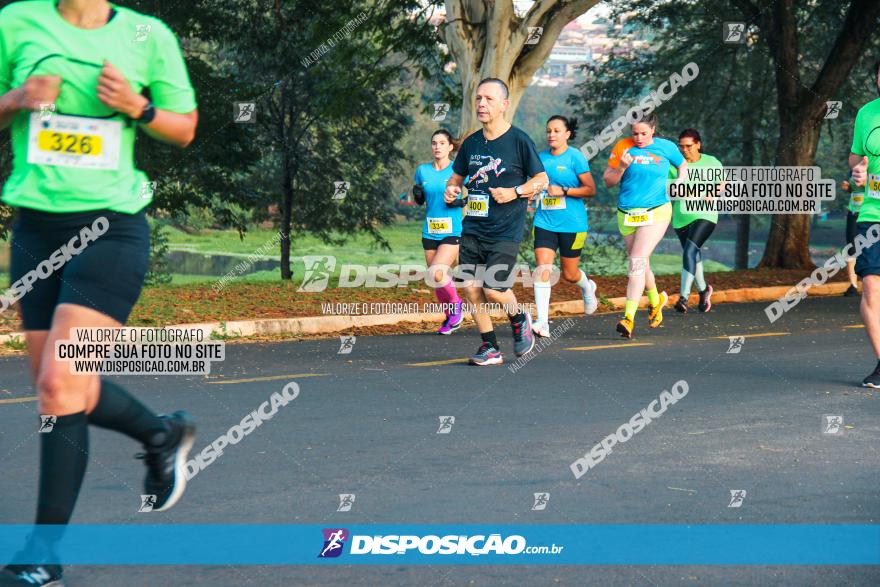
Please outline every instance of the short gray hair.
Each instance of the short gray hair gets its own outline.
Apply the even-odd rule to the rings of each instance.
[[[501,86],[504,100],[509,98],[509,89],[506,83],[502,80],[498,78],[490,77],[489,78],[485,78],[480,81],[477,87],[479,88],[482,85],[488,83],[493,83],[497,84]]]

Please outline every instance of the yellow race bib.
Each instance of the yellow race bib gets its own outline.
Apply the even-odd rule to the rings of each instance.
[[[468,195],[468,202],[466,212],[466,216],[481,217],[488,217],[489,195],[485,194],[474,194],[472,193]]]
[[[28,163],[35,164],[93,169],[116,170],[118,166],[122,125],[120,121],[54,114],[44,118],[41,113],[33,112],[30,117],[28,148],[27,157]]]
[[[541,200],[541,208],[544,210],[555,210],[566,209],[565,196],[556,196],[544,195]]]
[[[653,218],[654,214],[654,210],[640,209],[635,209],[626,212],[624,220],[624,226],[634,227],[641,226],[652,225],[654,222]]]
[[[452,234],[452,217],[441,217],[437,218],[427,217],[428,233],[431,234]]]

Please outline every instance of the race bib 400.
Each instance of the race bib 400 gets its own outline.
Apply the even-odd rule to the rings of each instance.
[[[489,195],[485,194],[475,194],[471,193],[468,197],[468,202],[466,212],[467,216],[482,217],[488,217]]]

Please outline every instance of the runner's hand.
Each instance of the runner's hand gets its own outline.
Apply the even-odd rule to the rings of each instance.
[[[18,104],[19,110],[27,110],[40,111],[43,105],[55,103],[60,91],[61,78],[58,76],[30,76],[19,89],[20,93]]]
[[[855,185],[860,187],[866,185],[867,175],[868,159],[865,155],[861,163],[852,168],[852,174]]]
[[[560,196],[564,195],[562,187],[557,185],[551,185],[546,188],[547,193],[551,196]]]
[[[98,81],[97,96],[101,102],[116,111],[124,114],[131,118],[136,119],[140,117],[148,101],[145,97],[134,92],[125,76],[113,65],[105,59]]]
[[[622,154],[620,159],[620,163],[619,168],[622,173],[632,163],[633,159],[632,155],[627,151]]]
[[[447,185],[446,189],[444,193],[444,200],[446,204],[450,204],[458,198],[461,193],[462,189],[460,186],[451,185]]]
[[[514,188],[489,188],[490,193],[495,201],[500,204],[506,203],[514,200],[519,197],[516,193]]]

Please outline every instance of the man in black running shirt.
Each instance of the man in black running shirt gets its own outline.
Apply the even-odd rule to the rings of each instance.
[[[513,330],[515,355],[521,356],[531,351],[534,345],[530,314],[518,310],[515,296],[510,287],[516,259],[523,233],[528,199],[539,193],[549,182],[533,142],[525,133],[505,120],[503,115],[509,106],[508,89],[504,81],[488,77],[478,84],[475,106],[483,128],[464,140],[453,164],[453,176],[448,180],[445,198],[448,204],[460,195],[464,178],[469,176],[466,215],[463,225],[459,262],[463,271],[472,275],[483,274],[482,283],[469,281],[465,285],[465,295],[474,308],[474,318],[480,330],[483,343],[470,362],[477,365],[501,364],[503,360],[487,308],[487,302],[501,305],[507,313]]]

